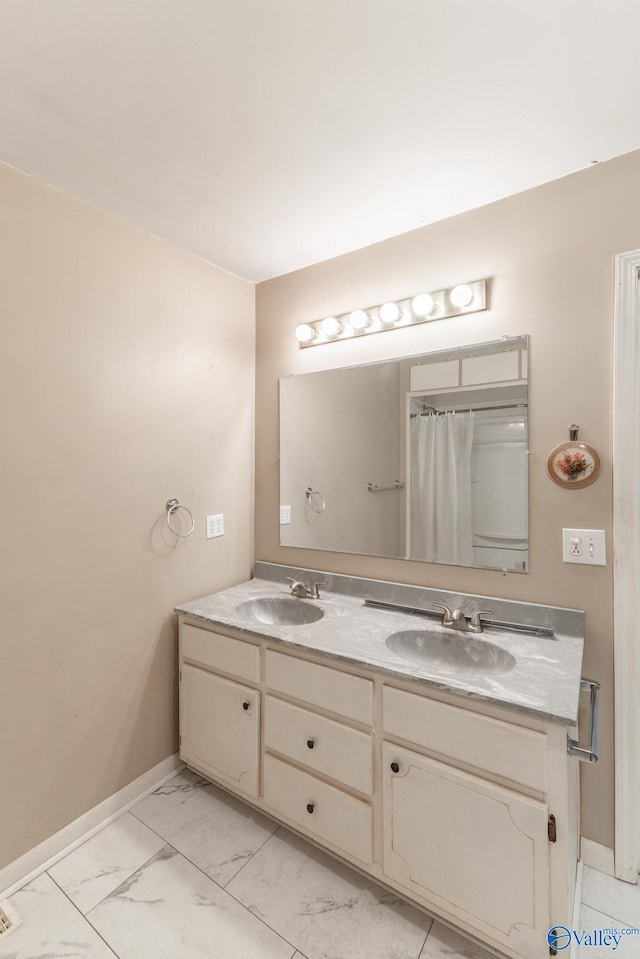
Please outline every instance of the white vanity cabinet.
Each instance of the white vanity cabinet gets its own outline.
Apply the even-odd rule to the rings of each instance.
[[[462,697],[456,697],[419,683],[362,667],[338,664],[311,652],[286,648],[267,638],[249,641],[191,624],[181,617],[181,758],[189,765],[437,917],[513,959],[548,959],[547,931],[553,924],[571,925],[578,838],[578,765],[566,755],[567,727]]]

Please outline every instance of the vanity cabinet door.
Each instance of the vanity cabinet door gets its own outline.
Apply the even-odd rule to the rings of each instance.
[[[259,742],[259,692],[188,664],[183,664],[181,671],[180,700],[180,723],[181,733],[180,756],[183,761],[201,770],[204,774],[229,783],[255,799],[258,795]]]
[[[548,814],[546,804],[386,742],[383,747],[384,873],[419,897],[427,907],[429,903],[497,943],[506,945],[528,959],[548,959],[546,936],[549,926],[549,858],[547,828]]]

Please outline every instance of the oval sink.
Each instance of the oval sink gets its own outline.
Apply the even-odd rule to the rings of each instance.
[[[305,601],[293,598],[279,597],[266,597],[245,601],[236,608],[238,613],[266,625],[300,625],[309,624],[317,621],[323,617],[324,613],[321,608]]]
[[[515,657],[505,650],[488,641],[475,638],[467,633],[458,634],[421,630],[404,630],[390,635],[386,640],[387,647],[397,656],[408,661],[445,667],[457,670],[480,671],[494,673],[505,673],[513,669],[517,663]]]

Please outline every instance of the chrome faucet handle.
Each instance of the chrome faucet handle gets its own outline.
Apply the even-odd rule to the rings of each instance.
[[[432,606],[443,610],[443,617],[442,619],[443,625],[448,625],[453,622],[452,612],[446,605],[437,603],[433,603]]]
[[[474,632],[483,632],[483,624],[480,618],[483,615],[493,615],[493,611],[485,610],[478,610],[472,614],[470,622],[468,626],[468,630]]]
[[[308,593],[308,589],[306,585],[300,581],[290,577],[285,578],[292,583],[290,590],[291,594],[296,597],[301,598],[307,597]]]

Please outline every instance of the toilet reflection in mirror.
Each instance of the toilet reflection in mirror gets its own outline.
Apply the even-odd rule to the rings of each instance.
[[[280,381],[280,491],[281,515],[291,520],[281,525],[280,545],[521,572],[528,572],[528,418],[527,335],[493,342],[373,364],[288,377]],[[307,489],[317,490],[325,506],[321,513],[310,508]]]

